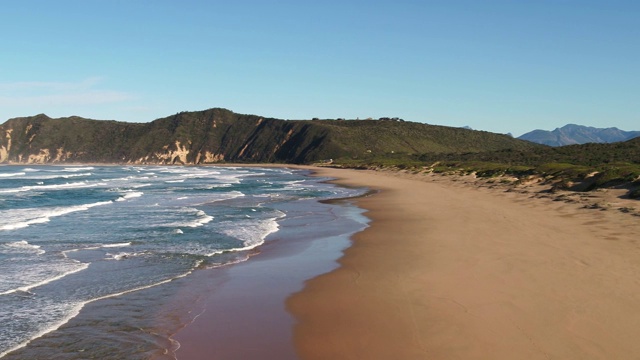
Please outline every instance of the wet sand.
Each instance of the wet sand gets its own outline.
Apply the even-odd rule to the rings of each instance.
[[[479,190],[473,182],[457,182],[439,177],[341,169],[319,169],[319,175],[339,178],[339,184],[367,186],[381,191],[377,194],[357,200],[358,206],[368,210],[371,226],[353,237],[353,245],[346,250],[337,269],[306,282],[304,289],[287,299],[287,306],[296,319],[294,337],[297,355],[303,359],[640,359],[640,225],[640,218],[617,210],[593,209],[555,199],[535,199],[526,194],[502,189]]]
[[[179,360],[241,359],[288,360],[297,358],[292,340],[292,331],[295,319],[286,311],[285,301],[288,296],[302,289],[305,280],[332,270],[338,266],[336,261],[350,242],[348,236],[366,225],[352,221],[353,217],[366,221],[359,209],[347,204],[325,204],[312,200],[302,200],[281,206],[287,209],[287,217],[282,221],[280,230],[272,235],[254,254],[250,260],[229,266],[195,272],[188,281],[184,293],[198,291],[207,295],[200,301],[202,308],[193,322],[171,337],[181,345],[175,354]],[[180,304],[183,294],[170,302]],[[312,218],[303,213],[315,214]],[[210,287],[210,292],[201,290]]]

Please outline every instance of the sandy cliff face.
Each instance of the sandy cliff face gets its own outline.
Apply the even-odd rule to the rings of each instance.
[[[50,150],[48,149],[41,149],[38,154],[33,154],[29,155],[27,160],[27,164],[44,164],[48,163],[51,159]]]
[[[169,145],[164,146],[163,148],[166,152],[154,152],[155,157],[159,163],[164,164],[175,164],[178,162],[182,164],[188,164],[187,156],[188,156],[190,151],[188,150],[187,146],[182,146],[180,141],[176,141],[174,145],[175,145],[175,150],[168,150],[172,147]],[[188,144],[191,145],[190,141]]]
[[[65,151],[63,147],[61,147],[56,150],[56,156],[53,160],[53,162],[63,162],[67,160],[68,159],[72,158],[73,154],[73,152],[67,151]]]
[[[203,156],[203,154],[202,153],[198,153],[195,163],[198,164],[209,164],[224,161],[225,157],[224,154],[215,154],[209,151],[205,151]]]
[[[4,132],[4,140],[6,141],[6,145],[4,145],[0,146],[0,163],[6,162],[7,161],[9,156],[9,152],[11,149],[11,140],[12,142],[11,135],[12,129],[9,129]]]

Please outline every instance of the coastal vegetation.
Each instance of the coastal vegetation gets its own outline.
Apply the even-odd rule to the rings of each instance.
[[[219,108],[195,112],[183,112],[147,123],[134,123],[94,120],[77,117],[53,119],[43,114],[9,120],[0,126],[0,164],[31,163],[50,164],[61,163],[154,164],[177,164],[190,165],[220,163],[269,163],[316,164],[356,168],[388,168],[447,174],[471,174],[481,178],[508,177],[521,181],[533,178],[543,179],[555,188],[587,191],[604,187],[625,186],[629,188],[629,197],[640,198],[640,138],[614,143],[592,143],[553,147],[513,138],[507,135],[467,129],[408,122],[395,118],[356,120],[332,119],[286,120],[239,114]]]
[[[640,137],[623,142],[607,144],[588,144],[557,147],[538,147],[525,150],[506,149],[494,151],[409,154],[391,154],[358,159],[339,159],[334,165],[355,168],[394,168],[416,172],[429,172],[447,174],[470,175],[485,178],[511,178],[519,182],[535,178],[552,185],[552,189],[562,189],[580,191],[588,191],[605,187],[625,187],[629,189],[628,197],[640,198]]]

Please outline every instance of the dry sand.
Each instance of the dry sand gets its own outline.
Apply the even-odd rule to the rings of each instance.
[[[340,178],[340,184],[365,185],[381,191],[377,194],[357,200],[358,205],[370,211],[366,215],[373,220],[369,228],[354,236],[353,243],[340,261],[342,267],[306,282],[304,290],[288,298],[287,305],[298,321],[294,331],[296,349],[303,359],[639,359],[640,354],[640,217],[617,210],[586,209],[579,203],[532,198],[525,190],[506,192],[502,189],[479,190],[473,181],[455,181],[434,176],[337,169],[320,169],[319,175]]]

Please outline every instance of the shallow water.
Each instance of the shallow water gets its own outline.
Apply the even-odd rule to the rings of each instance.
[[[196,317],[202,297],[218,285],[219,278],[190,294],[180,290],[194,271],[245,261],[268,239],[275,237],[282,225],[297,229],[298,237],[308,238],[321,237],[324,230],[333,237],[360,228],[363,221],[355,221],[330,229],[319,226],[304,235],[305,224],[321,224],[332,211],[332,206],[301,206],[306,201],[347,197],[361,194],[362,190],[340,188],[306,176],[303,172],[285,169],[196,167],[105,167],[1,166],[0,171],[0,324],[0,357],[15,359],[147,358],[167,351],[167,358],[172,358],[171,349],[177,345],[170,340],[170,334]],[[181,301],[174,308],[166,302],[179,292]]]

